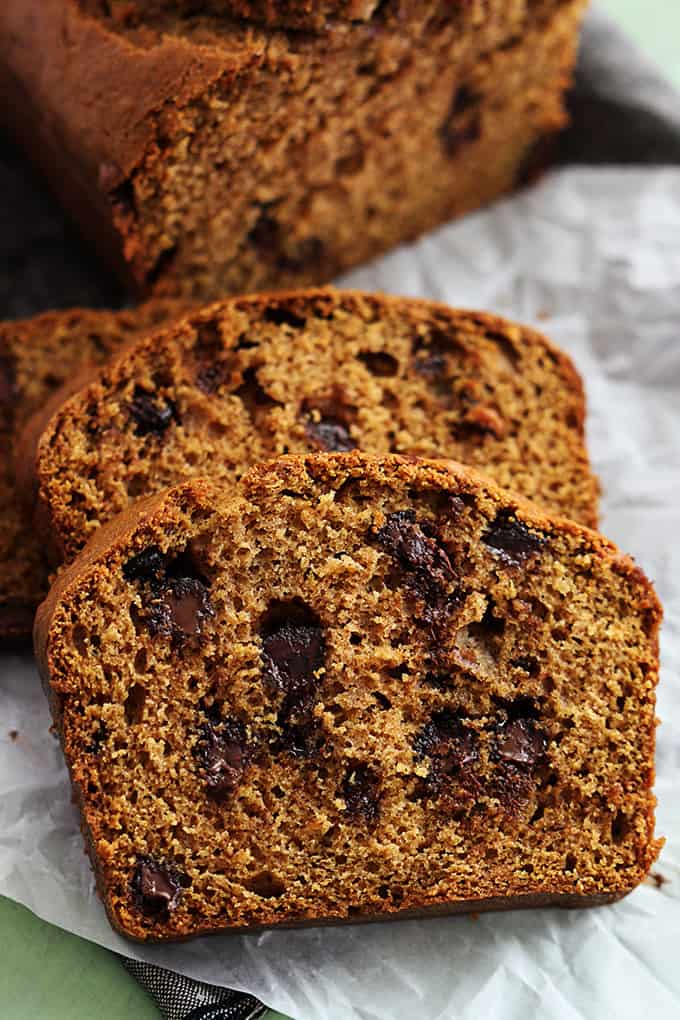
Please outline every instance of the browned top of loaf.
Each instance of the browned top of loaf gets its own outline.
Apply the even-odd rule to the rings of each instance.
[[[235,299],[210,307],[132,346],[68,401],[46,423],[40,414],[28,426],[19,458],[27,492],[39,487],[41,509],[60,556],[71,559],[94,529],[139,496],[206,472],[226,481],[236,478],[255,462],[284,453],[316,449],[342,451],[358,447],[369,452],[455,457],[486,470],[496,481],[565,515],[592,525],[597,520],[597,483],[590,470],[584,442],[584,400],[580,380],[570,360],[535,331],[486,314],[456,311],[435,303],[354,292],[315,290]]]
[[[460,464],[353,455],[293,456],[254,469],[236,489],[196,479],[140,503],[97,533],[75,563],[63,571],[37,617],[36,649],[79,801],[101,892],[114,925],[134,938],[178,938],[210,931],[301,921],[364,919],[434,908],[511,905],[523,901],[589,903],[623,894],[643,878],[660,846],[653,834],[654,687],[657,679],[660,606],[644,574],[608,540],[573,523],[550,518]],[[238,712],[251,739],[273,724],[278,696],[263,686],[262,622],[270,605],[299,596],[317,614],[329,647],[322,669],[315,670],[314,711],[307,721],[324,750],[292,753],[275,740],[264,740],[233,794],[218,803],[207,796],[200,753],[201,713]],[[176,643],[144,623],[153,594],[137,579],[139,555],[181,556],[187,552],[204,579],[205,621]],[[140,864],[165,881],[170,910],[146,909],[138,879]],[[428,680],[426,668],[434,641],[451,674]],[[456,712],[458,738],[431,731],[447,712]]]
[[[377,75],[382,62],[381,39],[373,23],[348,22],[320,35],[278,32],[207,12],[190,19],[157,8],[144,15],[143,23],[128,24],[98,0],[44,0],[28,3],[24,0],[4,0],[0,7],[0,62],[30,96],[32,104],[48,118],[52,110],[58,113],[65,151],[99,181],[103,200],[118,202],[126,198],[116,191],[149,152],[162,150],[164,133],[177,112],[212,87],[224,102],[254,74],[264,83],[271,75],[294,85],[296,73],[311,53],[320,63],[338,47],[356,50],[358,64],[374,65]],[[508,7],[506,0],[494,0],[493,5],[472,8],[468,2],[459,6],[466,29],[455,44],[459,53],[484,54],[518,33],[537,12],[524,2]],[[415,0],[407,6],[407,21],[417,27],[432,4],[429,0]],[[567,4],[568,0],[548,0],[544,5],[546,16]],[[49,61],[36,62],[31,56],[38,51],[49,55]],[[408,33],[401,29],[402,45],[409,46]]]
[[[270,25],[320,31],[326,28],[329,19],[341,19],[349,21],[368,21],[375,14],[380,0],[211,0],[208,4],[197,0],[111,0],[108,5],[111,17],[122,25],[133,26],[160,12],[173,11],[188,15],[207,11],[249,19]],[[407,4],[408,0],[398,0],[381,6],[393,8],[396,15]],[[102,0],[94,0],[95,4]]]
[[[47,568],[44,562],[43,545],[19,496],[14,475],[11,453],[17,433],[36,409],[44,407],[54,392],[88,365],[100,364],[132,338],[179,314],[182,306],[176,302],[156,300],[132,309],[116,312],[104,310],[72,309],[47,313],[25,320],[0,323],[0,445],[6,453],[0,466],[0,636],[27,636],[31,631],[34,609],[46,593]]]

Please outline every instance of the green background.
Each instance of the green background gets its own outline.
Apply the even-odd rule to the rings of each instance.
[[[22,907],[0,897],[0,1014],[7,1020],[92,1020],[95,1016],[107,1020],[159,1020],[160,1014],[151,1000],[125,972],[113,954],[40,921]],[[664,67],[680,85],[680,6],[673,0],[600,0],[600,6],[608,9]],[[275,1020],[278,1014],[270,1013],[267,1020]]]

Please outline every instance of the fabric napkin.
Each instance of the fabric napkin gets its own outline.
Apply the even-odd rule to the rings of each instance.
[[[678,92],[662,77],[632,42],[608,19],[595,11],[587,17],[575,88],[571,98],[573,124],[563,137],[559,157],[562,163],[601,164],[680,164],[680,106]],[[94,263],[88,251],[72,233],[60,212],[25,166],[21,155],[7,142],[0,139],[0,305],[0,318],[27,316],[49,308],[74,305],[115,306],[124,298],[114,281]],[[123,965],[153,997],[166,1020],[252,1020],[263,1015],[265,1008],[251,996],[202,983],[146,963],[124,959]]]

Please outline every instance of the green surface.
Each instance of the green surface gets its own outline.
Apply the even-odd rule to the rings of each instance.
[[[159,1014],[152,1002],[123,969],[114,955],[42,922],[21,907],[0,898],[0,1015],[5,1020],[89,1020],[95,1017],[108,1020],[158,1020]],[[601,0],[601,6],[614,14],[680,85],[680,6],[673,0]],[[276,1020],[278,1014],[270,1013],[267,1020]]]
[[[618,19],[622,26],[626,28],[675,81],[680,85],[680,4],[675,0],[599,0],[599,6]]]

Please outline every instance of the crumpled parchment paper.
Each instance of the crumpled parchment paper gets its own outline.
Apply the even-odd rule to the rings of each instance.
[[[176,946],[145,948],[128,943],[111,932],[94,890],[58,745],[48,732],[48,712],[34,667],[25,657],[0,657],[0,892],[21,902],[48,921],[108,947],[211,982],[245,990],[298,1020],[396,1020],[498,1017],[521,1020],[538,1015],[556,1020],[668,1018],[680,1015],[680,690],[677,683],[680,660],[680,170],[565,170],[549,175],[540,186],[445,228],[342,280],[350,285],[434,298],[459,306],[493,310],[539,326],[571,354],[585,378],[589,402],[589,436],[593,459],[604,485],[602,530],[635,556],[654,581],[666,606],[658,712],[663,722],[658,734],[658,830],[668,840],[652,879],[618,905],[583,911],[536,911],[230,937],[214,937]]]

